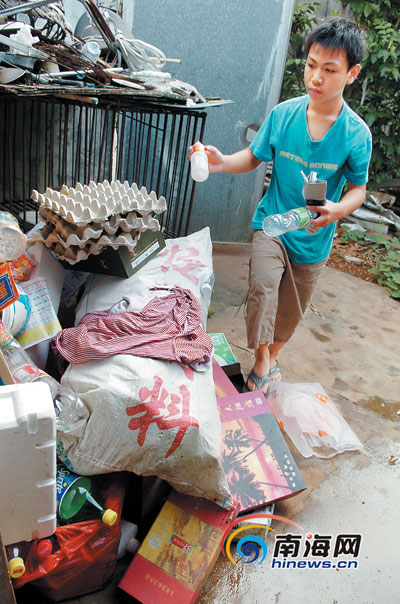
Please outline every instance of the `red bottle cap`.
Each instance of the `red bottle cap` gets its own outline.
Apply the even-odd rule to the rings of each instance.
[[[39,558],[44,558],[51,554],[53,550],[53,546],[51,540],[49,539],[42,539],[36,543],[36,552]]]

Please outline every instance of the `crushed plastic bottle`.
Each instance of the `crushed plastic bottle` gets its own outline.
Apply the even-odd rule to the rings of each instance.
[[[0,262],[7,262],[19,258],[24,252],[26,247],[27,239],[26,235],[20,229],[18,221],[12,214],[5,212],[0,212]]]
[[[315,212],[304,207],[301,207],[292,209],[282,214],[275,214],[267,216],[262,223],[262,227],[265,234],[270,237],[276,237],[287,232],[298,230],[307,226],[318,214]]]
[[[68,432],[77,422],[82,420],[86,421],[89,417],[89,412],[86,406],[82,401],[72,390],[61,385],[58,381],[36,366],[27,353],[7,329],[2,321],[0,321],[0,349],[16,383],[22,383],[38,381],[42,381],[48,384],[53,401],[56,417],[56,427],[59,432]]]
[[[100,47],[98,43],[94,41],[88,41],[83,47],[81,51],[81,55],[90,62],[94,64],[97,62],[100,57],[101,51]]]

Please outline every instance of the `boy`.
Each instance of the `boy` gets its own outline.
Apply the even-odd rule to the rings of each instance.
[[[255,361],[246,383],[246,390],[262,389],[266,393],[270,379],[281,379],[276,357],[284,344],[288,341],[305,312],[318,278],[330,253],[336,222],[360,207],[365,198],[371,149],[371,134],[366,124],[343,100],[344,86],[352,84],[359,74],[364,45],[362,33],[352,21],[342,18],[333,18],[323,22],[310,33],[305,44],[306,62],[304,77],[307,94],[279,104],[272,110],[249,147],[231,155],[223,155],[216,147],[206,146],[210,172],[244,173],[255,168],[262,162],[274,161],[271,182],[253,217],[252,226],[254,230],[250,263],[249,288],[246,315],[248,347],[255,350]],[[321,228],[311,236],[302,229],[271,238],[262,233],[262,222],[265,216],[305,205],[302,196],[303,178],[300,172],[316,171],[319,179],[327,180],[326,206],[309,207],[320,214],[312,222],[313,226]],[[347,192],[340,198],[344,186],[347,181]]]

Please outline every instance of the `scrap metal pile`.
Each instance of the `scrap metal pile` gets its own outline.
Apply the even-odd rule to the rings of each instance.
[[[167,71],[162,71],[168,63],[180,64],[180,59],[167,58],[162,50],[135,37],[121,17],[109,8],[98,6],[94,0],[77,0],[86,8],[73,31],[66,21],[62,2],[51,0],[35,0],[31,2],[0,0],[0,80],[0,90],[17,94],[46,94],[66,92],[79,95],[96,93],[100,97],[112,94],[129,93],[130,95],[193,106],[207,101],[193,85],[177,79]]]

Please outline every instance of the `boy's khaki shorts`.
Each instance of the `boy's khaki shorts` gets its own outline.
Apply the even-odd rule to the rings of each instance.
[[[253,235],[252,250],[249,273],[249,288],[246,307],[246,317],[248,348],[257,349],[260,344],[270,344],[274,342],[287,342],[292,335],[298,323],[304,315],[319,277],[327,261],[327,258],[317,264],[307,265],[299,264],[290,260],[282,243],[278,238],[267,237],[261,230],[256,230]]]

